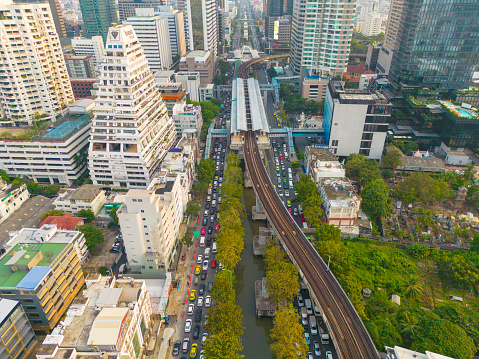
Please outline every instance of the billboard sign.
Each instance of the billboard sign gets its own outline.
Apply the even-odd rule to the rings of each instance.
[[[276,40],[273,44],[274,47],[278,47],[278,43]]]
[[[274,40],[278,40],[279,38],[279,21],[274,21]]]

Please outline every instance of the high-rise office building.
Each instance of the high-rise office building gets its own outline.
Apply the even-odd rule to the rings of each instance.
[[[392,34],[387,33],[386,44],[395,36],[392,59],[389,74],[392,80],[438,88],[453,89],[460,89],[468,87],[472,79],[473,72],[478,63],[479,45],[479,28],[478,24],[479,10],[479,5],[477,1],[463,0],[457,0],[453,3],[449,0],[422,1],[416,0],[400,0],[401,6],[397,7],[401,14],[394,14],[395,7],[391,7],[390,18],[399,18],[399,23],[392,22],[387,25],[393,27]]]
[[[155,15],[160,15],[168,20],[170,40],[171,52],[173,57],[177,55],[185,56],[186,52],[186,44],[185,39],[186,35],[184,25],[184,13],[180,11],[174,9],[170,6],[160,6],[155,13]]]
[[[193,45],[195,50],[207,50],[211,52],[216,60],[217,55],[218,31],[218,21],[217,6],[215,0],[189,0],[191,5],[191,20],[193,39]]]
[[[294,5],[291,32],[291,67],[294,73],[303,77],[307,74],[321,77],[342,75],[345,71],[348,62],[350,45],[353,27],[353,20],[355,12],[356,0],[339,0],[333,3],[329,0],[295,0]]]
[[[159,15],[154,16],[154,9],[150,8],[137,9],[136,12],[137,16],[130,17],[122,23],[132,26],[139,41],[146,57],[151,71],[154,72],[166,70],[169,70],[172,64],[172,58],[168,20]]]
[[[293,9],[293,0],[269,0],[267,1],[266,10],[266,16],[277,16],[292,15]]]
[[[156,8],[162,5],[166,5],[166,0],[117,0],[119,17],[120,22],[124,22],[127,18],[131,17],[136,16],[135,9],[144,8]]]
[[[110,184],[116,187],[133,188],[146,188],[164,156],[173,145],[176,139],[176,132],[163,101],[160,96],[153,74],[148,66],[147,59],[131,25],[118,25],[110,28],[107,38],[105,60],[101,70],[94,114],[95,114],[91,134],[89,153],[89,171],[94,184]]]
[[[0,8],[0,43],[2,50],[0,56],[1,67],[5,74],[9,74],[0,84],[0,116],[12,121],[12,125],[31,125],[35,119],[54,120],[63,107],[74,101],[73,94],[61,48],[60,42],[52,18],[52,14],[48,4],[8,4],[8,0],[4,0]]]
[[[194,50],[192,22],[191,5],[190,0],[177,0],[177,9],[183,13],[185,40],[187,51],[190,51]]]
[[[94,36],[102,36],[104,42],[105,42],[109,27],[113,24],[118,24],[119,20],[115,0],[103,0],[99,1],[95,0],[79,0],[85,30],[85,34],[88,39]]]
[[[66,28],[64,20],[62,14],[60,5],[59,0],[14,0],[14,3],[19,4],[36,3],[40,3],[44,4],[48,3],[50,5],[50,9],[52,13],[53,19],[57,33],[60,39],[66,38],[67,36]]]
[[[93,61],[93,56],[84,56],[67,54],[64,56],[67,67],[68,73],[71,78],[95,78],[95,73]]]

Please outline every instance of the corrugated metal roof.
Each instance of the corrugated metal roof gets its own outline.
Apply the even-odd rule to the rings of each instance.
[[[119,338],[122,324],[128,313],[129,308],[103,308],[99,314],[95,319],[91,329],[87,344],[93,346],[104,345],[115,346]]]
[[[266,116],[263,103],[258,81],[253,78],[249,78],[247,81],[249,97],[251,114],[252,126],[253,131],[258,131],[269,132],[269,127]]]
[[[232,99],[231,122],[231,134],[239,131],[247,131],[246,112],[245,98],[244,87],[244,79],[237,79],[233,81],[232,90]]]
[[[21,288],[33,290],[38,286],[45,276],[49,273],[51,269],[48,267],[44,267],[36,266],[32,268],[18,284],[16,287]]]

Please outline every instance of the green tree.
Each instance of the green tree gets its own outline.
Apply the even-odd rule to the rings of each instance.
[[[190,231],[186,231],[182,238],[180,240],[181,244],[187,247],[191,247],[192,246],[194,242],[193,235]]]
[[[218,68],[223,74],[226,73],[231,70],[231,65],[230,63],[226,61],[220,60],[218,66]]]
[[[214,86],[215,85],[221,85],[225,84],[223,82],[223,78],[219,75],[215,75],[213,79]]]
[[[266,273],[266,284],[268,291],[269,297],[276,302],[285,305],[291,302],[299,290],[298,271],[293,263],[282,261],[273,266],[268,266]]]
[[[198,176],[198,181],[201,182],[205,183],[209,183],[215,172],[215,162],[210,158],[206,159],[202,158],[199,165],[198,166],[197,172]]]
[[[346,176],[355,180],[362,186],[366,185],[367,183],[377,179],[381,178],[381,173],[379,169],[379,165],[376,161],[368,159],[367,157],[361,154],[351,154],[347,159],[345,166],[346,172]]]
[[[95,227],[92,223],[88,223],[78,227],[78,230],[84,234],[86,245],[89,251],[92,252],[96,245],[104,242],[105,241],[104,236],[102,231],[96,228]]]
[[[278,76],[278,74],[276,70],[275,71],[274,67],[270,67],[267,71],[267,75],[271,78],[273,78],[277,76]]]
[[[436,262],[438,267],[439,274],[443,281],[452,287],[473,290],[479,282],[479,270],[475,264],[467,260],[465,256],[459,253],[449,253],[441,252],[439,257]]]
[[[238,233],[235,229],[222,227],[221,231],[217,235],[217,248],[218,252],[216,258],[223,264],[226,269],[233,270],[237,264],[241,260],[240,255],[244,247],[244,241],[240,233]],[[224,216],[222,214],[221,218]]]
[[[283,83],[284,82],[280,83],[279,95],[282,100],[283,100],[288,96],[295,93],[294,85],[293,84]]]
[[[321,207],[322,201],[321,196],[317,195],[307,199],[307,200],[303,202],[303,214],[307,222],[309,222],[313,227],[317,227],[321,224],[321,220],[324,214],[324,213]]]
[[[475,233],[472,240],[471,240],[469,249],[479,254],[479,233]]]
[[[119,224],[119,220],[117,215],[118,207],[113,207],[109,214],[109,215],[112,220],[111,224],[112,223],[113,223],[112,225],[118,226]]]
[[[243,349],[240,336],[232,336],[225,333],[220,333],[215,335],[209,335],[205,342],[203,346],[205,358],[230,359],[240,359],[244,358],[244,355],[239,354]]]
[[[404,315],[403,319],[399,322],[401,328],[401,332],[406,334],[409,338],[413,338],[417,335],[416,334],[420,329],[419,324],[419,320],[414,316],[406,312]]]
[[[215,97],[212,97],[214,98],[210,98],[212,99],[210,100],[212,104],[218,107],[222,107],[220,106],[224,103],[221,100]]]
[[[201,206],[198,200],[192,200],[187,203],[185,214],[188,216],[196,217],[199,213],[201,208]]]
[[[301,201],[302,202],[311,197],[317,196],[317,189],[316,185],[311,178],[311,177],[305,174],[300,174],[298,183],[297,184],[296,189],[298,193],[298,197]]]
[[[463,173],[463,178],[467,181],[472,181],[474,177],[474,165],[470,164],[466,165],[466,168]]]
[[[415,172],[403,180],[396,191],[396,195],[400,198],[407,198],[413,190],[419,200],[424,203],[440,201],[446,198],[450,198],[452,194],[445,181],[440,180],[436,180],[427,173],[423,172]]]
[[[403,154],[397,149],[393,149],[389,151],[388,151],[386,155],[384,157],[382,162],[384,168],[392,169],[396,169],[402,162]]]
[[[475,208],[479,208],[479,185],[473,184],[468,186],[467,191],[466,202],[470,205]]]
[[[315,232],[314,233],[314,237],[316,241],[326,241],[330,240],[337,241],[341,241],[341,230],[333,225],[329,225],[328,223],[324,223],[317,227]]]
[[[242,309],[233,302],[227,301],[222,302],[217,302],[216,306],[210,308],[208,314],[208,321],[206,325],[206,328],[209,334],[213,336],[223,333],[233,336],[241,336],[244,330],[243,323],[242,324],[243,318]]]
[[[389,189],[385,182],[381,179],[377,179],[368,183],[364,188],[361,193],[362,201],[361,206],[364,212],[371,218],[376,220],[385,217],[389,216],[393,211],[392,200],[389,194]]]
[[[270,333],[271,340],[270,349],[271,351],[277,359],[296,359],[304,356],[304,353],[308,350],[308,346],[303,336],[303,326],[298,322],[297,315],[295,312],[284,307],[280,307],[276,312],[273,321],[273,327]]]
[[[4,170],[0,170],[0,177],[4,182],[8,183],[9,181],[9,177],[8,173]]]
[[[213,285],[212,291],[212,295],[216,300],[218,302],[228,302],[235,303],[235,293],[232,286],[230,272],[228,271],[221,271],[216,274]]]
[[[64,214],[63,212],[58,210],[52,209],[47,211],[41,215],[40,220],[42,221],[48,217],[51,216],[63,216]]]
[[[83,218],[85,224],[86,223],[91,223],[95,218],[95,216],[92,210],[90,209],[83,209],[78,212],[78,216]]]
[[[404,293],[405,297],[409,299],[418,299],[421,295],[423,291],[424,287],[422,282],[420,281],[418,277],[414,276],[410,276],[410,278],[406,281],[405,282],[403,286],[405,288]]]
[[[266,269],[271,268],[272,268],[277,264],[283,262],[286,258],[286,253],[285,251],[281,249],[276,240],[267,244],[264,255],[264,260]]]

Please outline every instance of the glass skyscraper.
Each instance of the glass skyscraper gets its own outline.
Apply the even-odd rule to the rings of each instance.
[[[79,0],[85,31],[86,38],[90,38],[93,36],[102,36],[104,42],[106,42],[106,38],[109,28],[113,24],[118,24],[119,20],[115,0]]]
[[[458,89],[467,88],[471,81],[474,69],[479,63],[479,1],[475,0],[403,0],[403,5],[400,9],[399,22],[390,71],[391,80],[437,88],[452,89]]]

